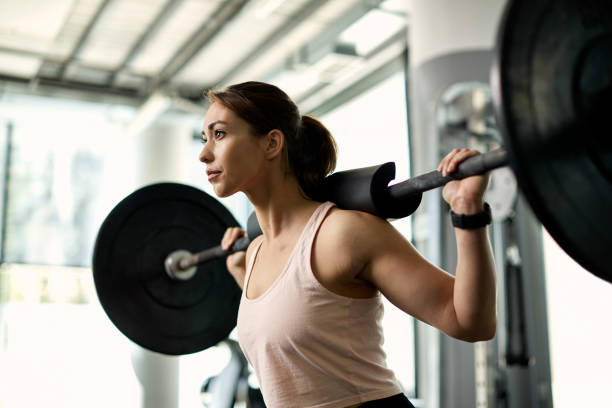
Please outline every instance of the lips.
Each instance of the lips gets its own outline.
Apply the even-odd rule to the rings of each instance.
[[[215,178],[220,174],[221,174],[221,171],[208,169],[207,168],[206,172],[209,181],[213,180]]]

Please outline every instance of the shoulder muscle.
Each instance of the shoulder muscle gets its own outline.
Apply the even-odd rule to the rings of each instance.
[[[316,249],[322,261],[334,264],[342,273],[350,274],[354,277],[370,263],[372,242],[377,240],[379,235],[388,227],[392,228],[388,222],[368,213],[334,208],[330,212],[319,230],[316,243]]]

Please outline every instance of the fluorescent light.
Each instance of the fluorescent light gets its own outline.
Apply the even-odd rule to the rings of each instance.
[[[358,54],[363,56],[367,55],[386,40],[391,37],[406,26],[406,18],[395,14],[375,9],[370,11],[342,32],[339,38],[341,42],[352,44],[354,45]]]
[[[261,0],[255,7],[255,16],[259,19],[266,19],[281,7],[283,0]]]
[[[41,59],[33,57],[0,52],[0,72],[9,75],[25,78],[31,78],[36,75],[41,64]]]

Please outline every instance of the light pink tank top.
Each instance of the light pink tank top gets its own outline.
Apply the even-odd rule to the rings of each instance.
[[[362,299],[350,298],[333,293],[321,285],[314,275],[311,266],[311,249],[316,234],[325,217],[334,204],[327,202],[318,207],[312,215],[300,237],[284,269],[272,285],[260,296],[254,299],[247,299],[246,294],[252,269],[261,244],[256,249],[248,264],[238,316],[238,337],[241,348],[256,372],[267,408],[344,407],[371,400],[387,397],[402,392],[393,372],[386,367],[386,356],[382,348],[383,334],[381,323],[383,308],[380,294],[372,298]]]

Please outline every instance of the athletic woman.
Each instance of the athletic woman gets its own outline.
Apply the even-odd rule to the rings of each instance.
[[[429,263],[388,221],[367,213],[338,209],[333,203],[320,201],[316,191],[323,178],[335,168],[336,146],[330,133],[316,118],[301,115],[295,103],[278,87],[258,82],[247,82],[208,94],[211,104],[206,115],[202,134],[204,145],[199,157],[217,196],[224,197],[243,191],[254,206],[263,234],[253,240],[246,252],[235,253],[227,258],[228,269],[243,290],[238,317],[237,332],[240,345],[258,377],[266,405],[271,408],[304,407],[411,407],[393,373],[386,366],[381,323],[383,295],[403,311],[455,338],[471,342],[492,339],[496,329],[496,288],[494,262],[486,228],[487,214],[483,196],[488,180],[485,174],[445,184],[443,197],[457,217],[464,220],[455,227],[458,259],[454,276]],[[454,171],[459,163],[479,152],[465,149],[449,152],[437,168],[445,175]],[[246,232],[238,228],[229,228],[222,239],[222,246],[227,249]],[[378,144],[377,134],[370,134],[367,143]]]

